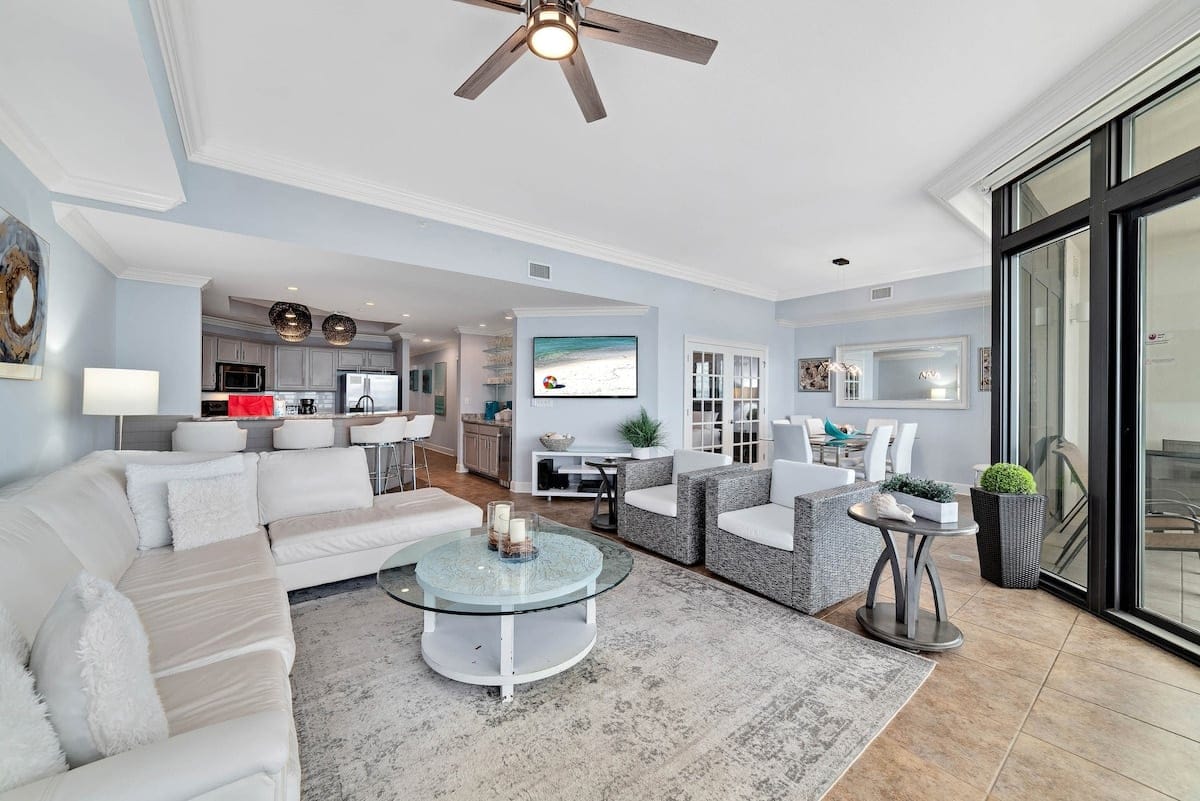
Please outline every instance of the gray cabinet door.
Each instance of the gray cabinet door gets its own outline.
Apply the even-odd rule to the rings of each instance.
[[[202,390],[216,390],[216,364],[217,338],[213,336],[202,336],[202,361],[201,386]]]
[[[373,370],[394,371],[395,367],[395,355],[393,351],[366,351],[367,359],[367,367]]]
[[[264,349],[267,347],[261,343],[248,341],[241,341],[241,361],[247,364],[256,365],[264,365]]]
[[[304,389],[308,388],[307,377],[307,348],[278,346],[276,350],[275,388],[280,390],[295,389]]]
[[[260,354],[265,370],[264,390],[275,390],[275,346],[262,344],[257,347],[261,348]]]
[[[337,353],[337,363],[338,369],[347,370],[357,370],[367,367],[367,352],[360,350],[339,350]]]
[[[216,340],[216,357],[218,362],[231,363],[241,363],[242,343],[240,340],[228,339],[222,337]]]
[[[463,464],[467,469],[477,471],[480,469],[479,462],[479,447],[478,445],[480,438],[477,434],[466,432],[463,438]]]
[[[308,387],[314,389],[335,389],[337,368],[336,363],[336,353],[328,349],[308,349]]]

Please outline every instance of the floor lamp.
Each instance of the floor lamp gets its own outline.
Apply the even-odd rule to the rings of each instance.
[[[123,449],[123,418],[127,415],[156,415],[158,411],[159,373],[155,371],[102,368],[84,368],[83,415],[117,416],[118,420],[117,449]]]

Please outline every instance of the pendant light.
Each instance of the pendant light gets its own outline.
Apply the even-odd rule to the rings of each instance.
[[[270,309],[268,313],[268,320],[282,340],[291,343],[303,342],[309,335],[312,329],[312,322],[310,310],[305,305],[286,302],[277,302]]]
[[[828,372],[841,374],[853,377],[858,376],[861,372],[861,368],[856,365],[842,361],[831,360],[828,367]],[[845,268],[849,266],[850,262],[848,259],[839,257],[832,260],[832,262],[836,267],[841,268],[839,282],[840,290],[844,292],[845,288]],[[843,326],[839,325],[839,340],[843,331]]]
[[[334,346],[343,347],[349,345],[353,340],[357,332],[356,323],[350,317],[337,313],[331,313],[323,320],[322,331],[327,342]]]

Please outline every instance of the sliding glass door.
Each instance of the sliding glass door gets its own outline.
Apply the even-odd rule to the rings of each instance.
[[[1200,279],[1200,198],[1192,198],[1137,217],[1138,253],[1142,301],[1140,398],[1141,466],[1144,518],[1138,550],[1138,606],[1144,611],[1194,630],[1200,630]]]

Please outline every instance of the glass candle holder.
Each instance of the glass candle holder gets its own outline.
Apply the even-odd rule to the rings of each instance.
[[[510,501],[493,501],[488,503],[487,510],[487,522],[488,544],[489,550],[497,550],[499,544],[508,534],[510,526],[510,521],[514,515],[514,504]]]
[[[529,561],[537,556],[537,548],[534,542],[534,537],[537,531],[539,520],[538,515],[528,515],[510,517],[507,535],[502,537],[498,544],[499,553],[501,558],[508,561]]]

